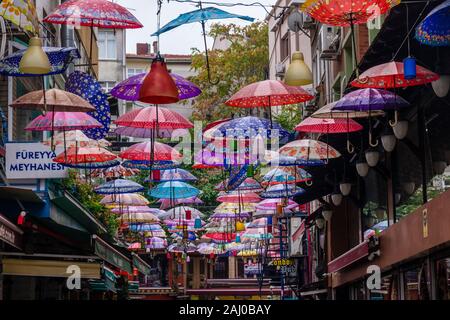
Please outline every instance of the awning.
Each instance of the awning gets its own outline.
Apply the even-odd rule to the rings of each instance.
[[[133,266],[137,268],[139,272],[140,272],[145,275],[149,275],[151,270],[151,267],[141,258],[136,254],[134,253],[132,253],[132,258]]]
[[[45,203],[39,196],[37,193],[30,189],[16,187],[8,186],[0,186],[0,199],[11,200],[18,200],[26,202],[36,203],[40,203],[41,204]]]
[[[67,261],[55,260],[45,260],[23,259],[13,259],[7,258],[2,260],[3,268],[3,275],[24,276],[60,277],[66,278],[74,273],[72,272],[67,272],[69,266],[75,265],[80,268],[80,277],[87,279],[100,279],[100,263],[94,262]]]
[[[131,259],[121,253],[106,242],[96,235],[93,235],[92,238],[94,242],[94,253],[105,261],[116,267],[129,273],[132,273],[133,269],[131,263]]]
[[[20,250],[22,250],[22,240],[23,231],[3,216],[0,213],[0,241],[1,241],[5,242],[14,247]]]

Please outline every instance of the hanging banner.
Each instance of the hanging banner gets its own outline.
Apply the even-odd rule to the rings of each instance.
[[[9,179],[43,179],[66,178],[68,175],[68,169],[58,163],[52,162],[56,155],[64,151],[63,148],[56,148],[56,150],[52,151],[50,146],[46,146],[39,142],[34,143],[6,143],[6,153],[5,158],[6,168],[6,177]]]

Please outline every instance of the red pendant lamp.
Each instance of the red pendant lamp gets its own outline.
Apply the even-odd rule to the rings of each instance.
[[[139,101],[151,104],[167,104],[179,102],[179,94],[178,89],[173,79],[168,72],[166,64],[159,52],[152,62],[151,69],[146,78],[145,78],[139,93]]]

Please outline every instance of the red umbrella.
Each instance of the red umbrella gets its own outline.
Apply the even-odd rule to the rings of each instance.
[[[257,203],[261,201],[262,200],[256,193],[250,192],[252,193],[246,193],[240,194],[242,193],[235,193],[227,194],[217,197],[217,201],[221,202],[236,203]]]
[[[208,238],[214,240],[214,241],[225,242],[231,242],[235,240],[236,238],[236,233],[218,232],[213,232],[211,233],[207,233],[203,235],[204,238]]]
[[[362,88],[397,88],[421,85],[432,82],[439,79],[439,75],[425,68],[418,65],[416,67],[416,78],[412,79],[405,79],[404,74],[403,63],[394,61],[378,65],[371,68],[362,73],[359,77],[351,82],[351,86]]]
[[[207,130],[212,128],[216,126],[225,122],[227,122],[233,119],[229,118],[226,118],[228,119],[223,119],[212,122],[206,125],[204,129],[203,128],[203,132],[207,131]]]
[[[171,147],[165,144],[157,142],[152,142],[148,141],[135,144],[130,147],[122,152],[121,152],[119,156],[124,159],[142,161],[174,161],[181,160],[181,155],[178,151]],[[154,151],[153,158],[152,157],[152,151]]]
[[[295,128],[296,131],[299,131],[313,133],[341,133],[354,132],[362,130],[363,126],[351,119],[335,118],[331,119],[319,118],[312,118],[310,117],[305,119],[299,124]]]
[[[78,26],[82,26],[117,29],[125,29],[142,28],[143,26],[127,9],[116,3],[106,0],[69,0],[60,5],[49,15],[44,20],[44,22],[56,24],[65,24]]]
[[[144,107],[146,108],[136,109],[121,116],[114,122],[116,125],[137,128],[156,128],[156,126],[161,129],[184,129],[193,128],[193,124],[182,115],[175,111],[160,107]]]
[[[300,87],[289,86],[278,80],[265,80],[251,84],[241,89],[230,98],[230,99],[224,103],[229,106],[236,107],[246,108],[279,106],[284,105],[295,104],[307,101],[312,100],[314,97],[306,91]]]
[[[66,151],[58,155],[53,161],[58,163],[77,164],[83,163],[104,162],[110,161],[116,159],[117,157],[116,155],[103,148],[97,147],[83,147],[77,148],[73,146]]]
[[[98,128],[102,127],[102,124],[88,114],[81,112],[49,112],[45,115],[41,115],[31,121],[25,128],[25,130],[34,131],[49,131],[53,130],[60,131],[83,130],[89,129]]]

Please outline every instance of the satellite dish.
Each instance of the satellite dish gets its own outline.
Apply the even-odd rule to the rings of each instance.
[[[301,30],[301,28],[303,21],[303,15],[300,11],[296,10],[293,10],[289,16],[287,21],[289,30],[293,32],[297,32]]]

